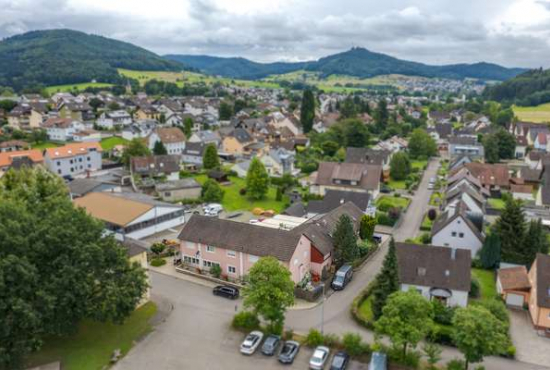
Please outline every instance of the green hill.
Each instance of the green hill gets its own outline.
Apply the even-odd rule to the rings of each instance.
[[[512,79],[486,89],[483,93],[488,99],[518,104],[524,106],[535,106],[544,103],[550,102],[550,70],[535,69],[524,73]]]
[[[118,82],[120,78],[116,68],[124,68],[136,70],[151,70],[162,71],[183,69],[179,63],[167,60],[149,51],[131,44],[103,37],[65,29],[58,30],[34,31],[8,38],[0,41],[0,86],[10,86],[18,90],[27,87],[72,84],[96,80],[100,82]]]

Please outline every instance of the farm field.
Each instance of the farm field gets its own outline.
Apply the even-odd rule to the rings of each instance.
[[[110,87],[114,85],[110,83],[104,83],[98,82],[94,83],[90,82],[90,83],[69,84],[63,85],[58,85],[46,87],[46,92],[49,94],[54,94],[59,92],[82,91],[89,87],[95,88],[99,88]]]
[[[522,121],[541,123],[550,123],[550,103],[546,103],[538,106],[532,107],[525,107],[513,106],[513,110],[516,116]]]

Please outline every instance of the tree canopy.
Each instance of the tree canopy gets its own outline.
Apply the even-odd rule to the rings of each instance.
[[[166,148],[163,143],[159,140],[157,140],[153,148],[153,154],[156,155],[167,155],[168,153]]]
[[[412,158],[418,158],[423,157],[428,158],[433,156],[437,154],[437,145],[435,141],[424,129],[418,128],[413,131],[410,137],[408,145],[409,153]]]
[[[23,356],[41,347],[44,336],[66,335],[74,332],[79,321],[86,318],[103,321],[110,320],[120,323],[133,311],[147,289],[146,273],[138,264],[130,264],[125,251],[113,237],[104,237],[104,224],[89,217],[84,210],[75,208],[69,198],[64,184],[60,178],[42,169],[24,169],[18,171],[10,170],[0,179],[0,219],[10,221],[0,223],[0,245],[10,248],[0,248],[0,347],[0,365],[12,369],[21,367]]]
[[[205,149],[203,156],[203,168],[208,170],[211,169],[216,169],[220,167],[220,162],[217,149],[215,145],[213,144],[208,144]]]
[[[388,251],[383,262],[382,268],[376,278],[376,284],[373,293],[374,300],[373,301],[372,308],[374,316],[377,320],[381,316],[388,297],[399,289],[398,271],[396,250],[394,238],[391,238]]]
[[[121,160],[124,165],[129,166],[132,157],[137,157],[151,155],[151,152],[144,142],[144,141],[138,138],[134,138],[136,139],[131,140],[125,148],[123,152]]]
[[[315,99],[313,93],[309,88],[303,91],[300,114],[300,122],[302,126],[304,133],[308,133],[312,129],[315,116]]]
[[[214,202],[218,203],[223,200],[224,192],[223,190],[217,181],[212,179],[208,179],[202,186],[201,193],[201,197],[203,201],[208,202]]]
[[[390,175],[392,179],[398,181],[406,179],[409,174],[411,173],[412,167],[409,157],[406,152],[396,152],[392,157],[390,164]]]
[[[347,214],[343,214],[339,219],[333,232],[333,236],[332,236],[334,248],[334,262],[337,268],[346,263],[351,263],[358,257],[358,249],[356,236],[354,230],[353,224],[351,219]]]
[[[251,162],[247,174],[246,179],[246,183],[247,195],[254,199],[262,199],[267,193],[269,189],[269,177],[267,172],[262,162],[256,157],[254,157]]]

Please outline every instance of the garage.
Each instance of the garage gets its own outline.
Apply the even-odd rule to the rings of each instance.
[[[508,293],[506,296],[506,304],[509,306],[515,307],[519,307],[519,308],[523,307],[524,300],[524,296],[519,294]]]

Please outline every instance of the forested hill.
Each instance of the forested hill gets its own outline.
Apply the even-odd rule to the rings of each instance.
[[[486,89],[484,94],[488,99],[513,103],[525,106],[533,106],[545,103],[550,102],[550,70],[535,69],[524,73],[512,79]]]
[[[322,58],[317,61],[294,63],[258,63],[242,58],[225,58],[205,56],[179,55],[166,55],[167,59],[178,61],[187,66],[196,68],[206,73],[226,77],[252,79],[265,77],[272,74],[280,74],[303,69],[311,71],[320,72],[323,77],[336,74],[354,76],[362,78],[374,77],[379,75],[396,74],[415,76],[450,78],[462,79],[467,78],[475,78],[485,80],[505,80],[513,77],[525,71],[525,69],[513,68],[507,68],[497,65],[488,63],[460,64],[440,66],[435,66],[398,59],[384,54],[373,52],[363,48],[352,48],[351,50]]]
[[[119,78],[116,68],[123,68],[137,70],[181,70],[182,66],[176,62],[167,60],[149,51],[131,44],[103,37],[65,29],[57,30],[34,31],[8,38],[0,41],[0,86],[9,86],[19,90],[25,87],[41,86],[86,82],[93,80],[104,82],[115,82]]]

